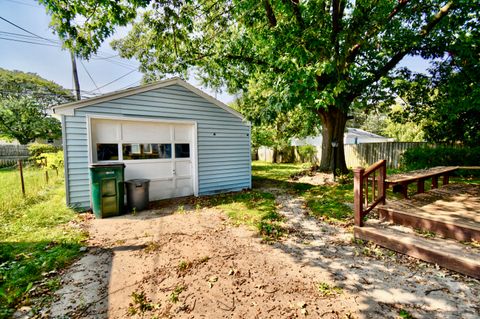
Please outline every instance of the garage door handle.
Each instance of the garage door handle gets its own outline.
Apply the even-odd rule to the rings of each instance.
[[[177,174],[176,173],[176,171],[174,170],[172,170],[173,175]]]

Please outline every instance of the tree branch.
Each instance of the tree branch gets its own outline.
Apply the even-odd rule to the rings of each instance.
[[[360,51],[360,49],[365,42],[372,36],[380,31],[379,25],[376,25],[369,30],[362,38],[359,42],[354,45],[348,50],[348,54],[345,60],[347,65],[353,62]],[[399,0],[398,4],[390,13],[387,17],[385,23],[382,25],[385,25],[393,19],[397,14],[399,12],[407,5],[410,0]]]
[[[339,52],[338,35],[340,31],[340,1],[342,0],[333,0],[332,3],[332,30],[331,39],[332,43],[334,46],[336,55],[338,56]]]
[[[292,9],[299,27],[303,30],[305,29],[305,22],[303,18],[302,17],[299,5],[299,0],[283,0],[284,4],[290,6],[291,10]]]
[[[421,30],[418,35],[419,39],[412,41],[412,45],[408,47],[401,50],[393,56],[391,58],[389,61],[376,71],[373,74],[373,76],[364,81],[360,85],[355,92],[359,92],[372,83],[377,81],[384,76],[391,70],[409,53],[418,46],[420,40],[428,36],[428,35],[433,29],[448,13],[454,6],[453,1],[450,1],[440,9],[438,13],[434,15],[431,21],[426,24]]]
[[[270,0],[264,0],[264,5],[266,12],[267,17],[269,22],[269,24],[271,27],[275,27],[277,25],[277,21],[271,5],[269,1]]]

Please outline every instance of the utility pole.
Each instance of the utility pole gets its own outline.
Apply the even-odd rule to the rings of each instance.
[[[80,86],[78,78],[78,74],[76,65],[76,61],[75,56],[73,52],[73,50],[70,50],[71,59],[72,67],[72,72],[76,94],[76,98],[77,100],[81,100],[80,90]]]

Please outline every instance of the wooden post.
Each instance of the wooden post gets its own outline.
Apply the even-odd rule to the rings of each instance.
[[[410,185],[406,182],[402,182],[401,184],[402,188],[401,192],[403,196],[403,198],[407,199],[408,197],[408,185]]]
[[[417,192],[418,194],[426,192],[425,191],[425,180],[421,178],[419,180],[418,178],[417,185]]]
[[[432,177],[432,183],[431,188],[434,189],[438,188],[438,176],[436,175]]]
[[[449,184],[449,174],[448,172],[444,174],[443,179],[443,185],[445,185]]]
[[[44,163],[45,167],[45,178],[47,185],[49,181],[48,171],[47,160],[45,157],[45,165]]]
[[[353,169],[354,179],[354,221],[355,225],[360,227],[363,226],[363,222],[362,218],[363,212],[363,188],[364,182],[363,180],[364,168],[360,167]]]
[[[386,160],[383,160],[382,166],[380,169],[380,171],[378,183],[378,189],[379,195],[383,196],[382,197],[382,202],[380,203],[385,204],[386,202],[386,181],[385,183],[386,177]]]
[[[24,182],[23,171],[22,160],[18,160],[18,164],[20,175],[21,184],[22,192],[23,196],[25,196],[25,189]]]

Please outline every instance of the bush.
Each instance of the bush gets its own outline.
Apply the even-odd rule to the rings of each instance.
[[[429,148],[417,148],[409,149],[403,154],[402,159],[403,166],[408,170],[424,169],[439,166],[480,166],[480,147],[475,147],[471,148],[467,147],[443,147]]]
[[[64,161],[64,155],[63,151],[59,151],[55,153],[43,153],[39,156],[47,161],[47,165],[46,169],[58,169],[62,167],[63,167]]]
[[[315,163],[316,161],[317,150],[315,146],[309,145],[306,145],[302,146],[298,146],[297,149],[298,154],[302,163],[308,162],[311,163]]]
[[[30,154],[31,159],[36,160],[40,159],[41,157],[42,159],[41,154],[46,153],[55,153],[62,149],[60,147],[49,144],[35,143],[33,143],[28,146],[28,150]]]

